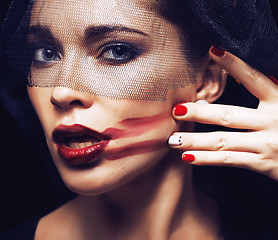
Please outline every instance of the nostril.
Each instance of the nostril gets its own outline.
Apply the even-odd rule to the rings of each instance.
[[[50,99],[51,102],[55,107],[60,108],[67,110],[71,108],[77,107],[80,108],[88,108],[92,105],[93,101],[93,97],[91,94],[87,94],[80,92],[64,87],[55,87],[52,92]]]
[[[75,100],[69,103],[71,104],[69,105],[74,106],[79,106],[83,105],[81,101],[79,100]]]
[[[52,98],[50,100],[51,104],[58,108],[60,108],[59,104]]]

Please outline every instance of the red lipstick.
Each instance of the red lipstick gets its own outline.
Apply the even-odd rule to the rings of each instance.
[[[54,141],[57,145],[57,149],[59,154],[63,159],[66,163],[73,165],[81,165],[91,163],[97,160],[102,153],[103,153],[111,138],[108,136],[78,124],[75,124],[70,126],[60,125],[53,130],[52,136]],[[86,142],[87,146],[84,146]]]

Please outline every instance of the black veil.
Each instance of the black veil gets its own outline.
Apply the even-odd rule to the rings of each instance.
[[[268,76],[278,76],[278,32],[268,0],[170,0],[169,5],[168,17],[172,19],[171,8],[183,5],[179,13],[174,17],[184,19],[185,12],[190,12],[190,16],[193,16],[198,26],[211,43],[238,56]],[[197,182],[201,181],[201,185],[220,199],[225,213],[232,216],[225,221],[237,226],[237,231],[243,230],[238,225],[248,226],[251,230],[261,224],[265,224],[264,228],[275,230],[275,222],[277,226],[278,207],[273,211],[269,207],[277,203],[278,197],[277,184],[270,180],[252,173],[248,173],[244,170],[216,168],[202,168],[195,171]],[[30,104],[25,90],[26,74],[14,66],[15,59],[10,58],[6,48],[16,43],[20,37],[24,37],[24,29],[28,23],[28,14],[31,9],[30,0],[14,0],[3,23],[0,39],[1,50],[0,55],[1,62],[0,77],[0,97],[4,106],[16,120],[8,124],[18,124],[20,128],[16,128],[16,135],[21,130],[26,136],[37,137],[43,141],[40,125]],[[31,194],[42,194],[38,199],[42,201],[48,195],[52,194],[59,199],[59,193],[66,193],[54,168],[49,161],[49,157],[46,146],[36,146],[37,150],[33,154],[26,151],[32,160],[26,163],[26,168],[34,167],[34,162],[42,160],[36,159],[36,154],[44,153],[47,167],[51,173],[48,177],[50,181],[41,185],[34,185]],[[219,103],[242,105],[254,107],[258,103],[245,89],[233,82],[228,82],[227,88]],[[45,211],[61,203],[65,198],[61,197],[58,201],[49,200],[51,207],[45,207]],[[46,189],[46,195],[38,188],[45,187],[49,183],[53,184],[54,189]],[[198,131],[207,131],[214,130],[214,128],[200,125]],[[266,212],[251,213],[257,203],[259,208],[264,209]],[[264,235],[254,235],[252,239],[266,239],[260,237]],[[278,239],[278,232],[276,236],[270,235],[268,239]],[[233,221],[233,216],[240,220],[236,225]],[[36,181],[37,175],[33,175],[31,181]],[[2,174],[6,180],[10,173]],[[14,155],[19,159],[20,153],[15,152]],[[211,189],[211,185],[217,186],[217,190]],[[11,197],[16,198],[17,194],[13,192]],[[38,209],[33,215],[42,213]],[[18,213],[14,212],[12,217],[16,218]],[[252,221],[247,222],[250,217],[255,216]],[[235,179],[234,184],[227,181]],[[275,220],[271,221],[273,216],[277,216]],[[11,165],[3,163],[5,172],[5,166]],[[244,192],[248,188],[249,195]],[[11,212],[7,212],[4,216],[8,216]],[[35,144],[31,140],[28,144]],[[25,174],[17,173],[23,177]],[[241,192],[236,196],[232,194]],[[226,200],[227,205],[223,204]],[[22,160],[18,159],[14,162]],[[272,190],[276,188],[276,192]]]
[[[232,53],[239,57],[268,76],[278,76],[278,32],[268,0],[170,0],[161,0],[164,5],[165,16],[177,23],[187,25],[192,22],[204,35],[209,43]],[[0,56],[2,64],[1,68],[0,95],[4,103],[16,118],[23,119],[27,116],[26,111],[31,111],[26,103],[26,93],[18,91],[26,81],[26,75],[28,75],[31,58],[24,44],[26,30],[29,25],[29,19],[32,6],[33,0],[13,0],[7,15],[3,23],[0,39]],[[28,122],[33,121],[29,119],[20,122],[21,128],[26,132],[30,131]]]

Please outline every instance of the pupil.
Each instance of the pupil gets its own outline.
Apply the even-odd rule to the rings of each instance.
[[[124,47],[118,46],[117,46],[115,50],[116,55],[121,56],[125,55],[126,51]]]
[[[45,48],[44,53],[45,58],[49,59],[53,58],[54,54],[53,54],[52,50],[48,49],[46,49]]]

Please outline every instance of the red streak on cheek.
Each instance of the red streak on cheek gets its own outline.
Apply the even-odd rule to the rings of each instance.
[[[151,128],[157,125],[157,124],[166,120],[171,116],[170,113],[166,112],[165,112],[152,116],[148,117],[136,118],[129,118],[124,120],[119,123],[123,125],[123,126],[130,127],[138,127]]]
[[[125,130],[114,128],[108,128],[103,132],[102,133],[102,134],[109,137],[114,140],[117,139],[127,137],[137,136],[138,135],[137,131],[133,131],[132,129],[130,130]]]
[[[163,138],[163,140],[150,140],[136,143],[132,144],[126,146],[113,149],[109,150],[107,150],[105,154],[105,158],[108,160],[115,160],[140,154],[151,152],[162,148],[167,146],[166,142]]]
[[[108,128],[101,134],[103,134],[112,138],[110,139],[117,139],[126,137],[130,137],[142,135],[144,133],[158,126],[164,121],[170,118],[171,115],[167,112],[165,112],[154,116],[138,118],[132,118],[126,119],[120,122],[121,125],[127,128],[127,130],[125,130],[114,128]]]

